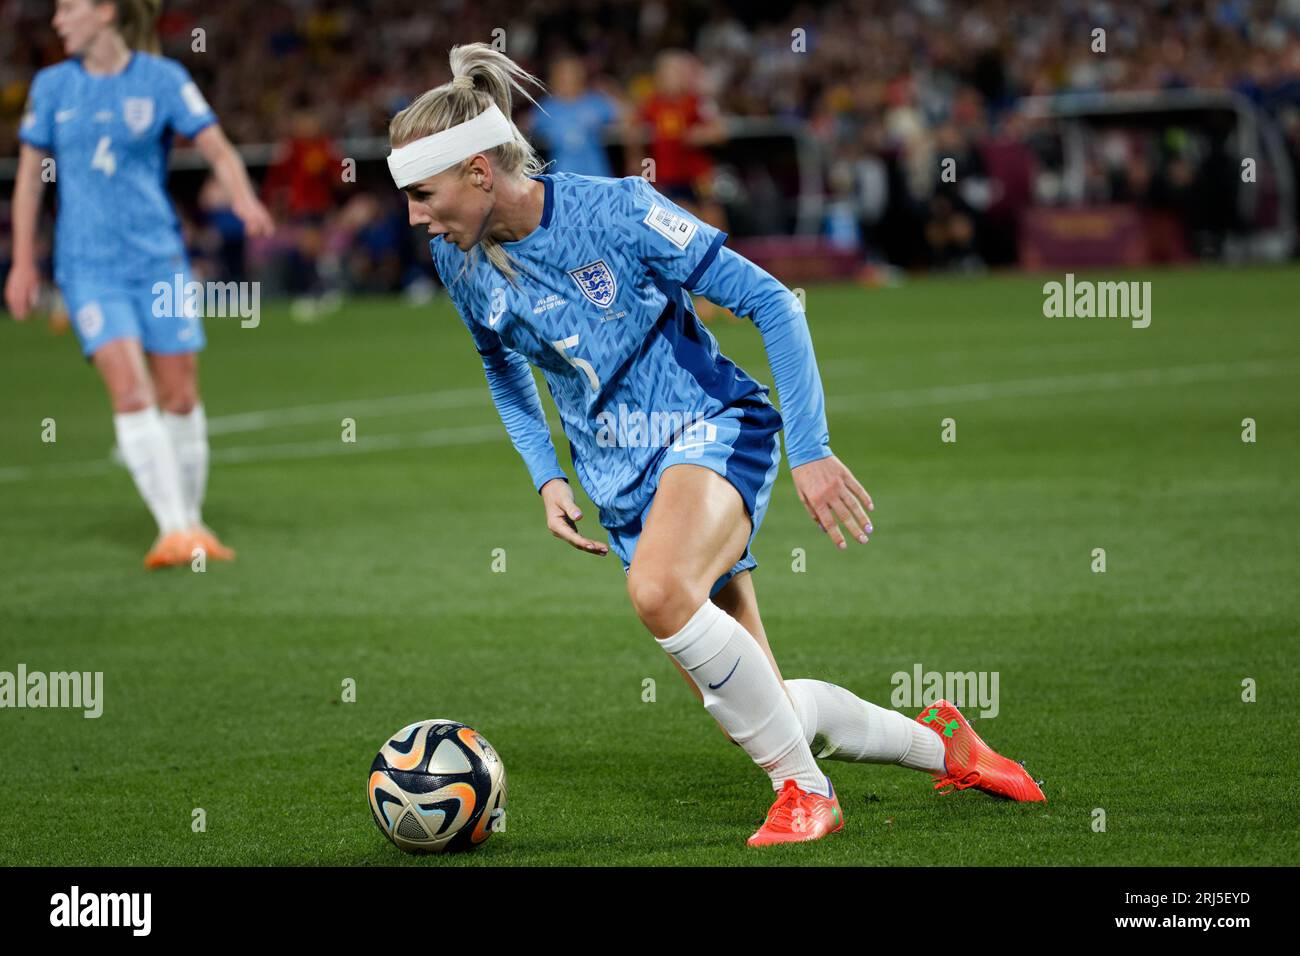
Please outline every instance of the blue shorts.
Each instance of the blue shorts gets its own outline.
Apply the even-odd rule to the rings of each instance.
[[[201,350],[206,342],[201,318],[192,301],[187,305],[184,287],[191,279],[188,267],[182,266],[148,281],[100,279],[74,279],[58,284],[84,355],[88,358],[103,346],[116,339],[137,338],[146,353],[161,354],[191,353]],[[179,294],[176,275],[180,275]]]
[[[752,529],[744,554],[734,566],[714,583],[710,591],[712,599],[736,573],[758,566],[749,550],[765,514],[781,460],[780,433],[782,421],[776,409],[767,402],[748,400],[726,409],[711,418],[702,420],[687,428],[676,442],[664,449],[652,466],[648,482],[649,500],[638,517],[619,528],[607,528],[610,546],[620,558],[627,574],[662,471],[674,464],[688,463],[709,468],[728,480],[739,492],[752,522]]]

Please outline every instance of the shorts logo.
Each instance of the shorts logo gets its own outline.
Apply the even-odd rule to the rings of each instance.
[[[104,328],[104,316],[101,308],[95,301],[85,305],[77,312],[76,323],[83,337],[87,339],[94,339]]]
[[[568,273],[588,300],[600,307],[605,308],[611,305],[617,295],[617,286],[615,278],[604,260],[597,260]]]
[[[149,129],[153,122],[154,116],[154,100],[150,98],[126,98],[123,102],[123,116],[126,124],[132,133],[138,135]]]
[[[717,426],[711,422],[701,420],[693,423],[683,431],[681,435],[671,447],[671,451],[686,452],[691,457],[698,457],[702,449],[711,444],[717,442]]]

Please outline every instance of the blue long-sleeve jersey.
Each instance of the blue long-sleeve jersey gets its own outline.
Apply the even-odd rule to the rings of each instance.
[[[562,473],[529,364],[539,367],[558,408],[580,482],[599,509],[603,526],[616,528],[640,513],[646,502],[646,484],[658,455],[691,424],[744,401],[769,403],[768,390],[720,353],[715,338],[693,313],[689,291],[753,320],[762,336],[782,408],[788,461],[792,468],[831,455],[822,388],[806,320],[798,299],[767,272],[724,247],[725,235],[664,198],[639,176],[617,179],[557,174],[541,176],[546,196],[540,226],[520,240],[503,244],[519,275],[510,283],[479,251],[468,255],[439,238],[430,242],[434,261],[483,361],[490,391],[514,446],[525,461],[536,489]]]
[[[185,251],[177,217],[166,190],[167,160],[174,132],[192,138],[217,119],[181,63],[143,52],[134,52],[125,69],[114,75],[91,75],[77,58],[66,60],[36,73],[20,129],[21,142],[54,155],[59,202],[55,256],[56,279],[62,287],[72,280],[153,279],[172,275],[184,261]]]

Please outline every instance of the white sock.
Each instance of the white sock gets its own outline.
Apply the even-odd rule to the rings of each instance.
[[[761,647],[737,620],[707,600],[678,633],[658,643],[686,670],[702,692],[707,711],[770,777],[775,790],[779,790],[786,779],[793,779],[802,790],[829,796],[829,782],[818,768],[792,704]]]
[[[138,412],[114,414],[114,422],[118,447],[140,494],[152,513],[162,534],[185,530],[187,526],[175,454],[157,408],[151,406]]]
[[[935,732],[898,712],[885,709],[859,698],[844,688],[822,681],[807,679],[792,679],[784,681],[804,730],[805,738],[818,758],[858,762],[897,763],[910,768],[931,772],[946,773],[943,742]]]
[[[171,442],[179,469],[181,489],[185,515],[188,525],[192,527],[202,523],[201,513],[208,475],[209,459],[209,449],[205,411],[202,404],[198,404],[187,414],[181,415],[163,411],[161,417]]]

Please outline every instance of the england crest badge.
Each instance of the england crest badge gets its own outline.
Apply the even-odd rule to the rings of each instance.
[[[599,307],[606,308],[612,304],[616,296],[617,286],[615,278],[604,260],[597,260],[588,264],[568,272],[586,298]]]
[[[123,115],[125,123],[133,134],[140,135],[152,126],[154,118],[154,100],[150,98],[140,98],[130,97],[123,100]]]

